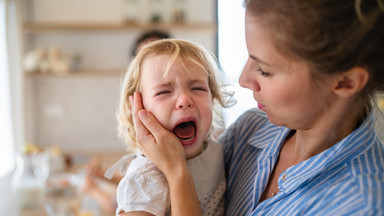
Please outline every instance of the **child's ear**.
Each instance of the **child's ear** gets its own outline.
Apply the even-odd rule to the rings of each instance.
[[[348,97],[352,96],[356,94],[362,89],[363,89],[366,84],[367,83],[369,78],[369,74],[367,70],[365,68],[359,67],[355,67],[353,68],[340,74],[336,75],[333,89],[334,93],[342,97]]]

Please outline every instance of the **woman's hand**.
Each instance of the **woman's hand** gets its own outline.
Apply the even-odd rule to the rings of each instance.
[[[134,96],[130,96],[131,106],[136,132],[136,136],[137,144],[140,149],[163,173],[166,177],[169,185],[172,215],[197,216],[201,215],[201,211],[197,195],[195,190],[192,176],[187,166],[184,150],[178,138],[174,134],[163,128],[153,115],[149,112],[143,109],[141,97],[139,93],[135,92]]]
[[[184,172],[181,171],[187,167],[184,150],[178,138],[174,134],[163,128],[153,115],[149,112],[143,109],[142,101],[140,93],[135,92],[133,97],[130,97],[134,124],[136,129],[136,138],[138,147],[163,173],[169,181],[176,175]]]

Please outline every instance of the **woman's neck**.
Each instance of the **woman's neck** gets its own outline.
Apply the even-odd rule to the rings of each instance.
[[[328,110],[327,116],[308,129],[299,129],[294,131],[294,132],[286,143],[291,153],[298,162],[305,160],[326,150],[339,142],[355,130],[361,123],[360,113],[355,110],[351,109],[334,109],[334,111]]]

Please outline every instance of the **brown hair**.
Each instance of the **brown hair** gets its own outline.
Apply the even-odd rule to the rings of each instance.
[[[313,70],[315,75],[338,73],[343,72],[354,67],[359,66],[365,68],[369,73],[369,80],[367,84],[359,94],[357,99],[356,104],[362,104],[362,107],[358,107],[365,115],[372,110],[371,101],[374,101],[375,93],[384,90],[384,5],[382,0],[272,0],[245,0],[246,9],[249,14],[256,17],[269,28],[273,33],[276,44],[276,49],[291,58],[303,60],[308,63]]]
[[[223,106],[227,106],[225,96],[231,96],[230,94],[224,93],[220,87],[218,78],[219,72],[214,55],[210,53],[204,48],[196,44],[182,40],[176,39],[164,39],[153,42],[143,48],[133,60],[128,68],[122,83],[122,88],[121,92],[119,109],[117,114],[119,135],[124,138],[129,147],[134,149],[136,146],[136,133],[133,122],[132,114],[130,110],[131,103],[130,105],[129,97],[140,90],[140,82],[142,70],[142,65],[145,60],[149,58],[161,55],[168,55],[169,59],[164,74],[165,76],[175,62],[180,59],[179,63],[184,63],[181,61],[189,61],[203,69],[208,74],[208,83],[212,96],[214,106],[214,115],[220,115],[216,104]],[[213,122],[213,128],[215,122]]]

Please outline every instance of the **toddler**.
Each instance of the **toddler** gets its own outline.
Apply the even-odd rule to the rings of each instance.
[[[168,184],[165,177],[153,163],[136,150],[136,134],[132,116],[130,97],[136,92],[141,92],[143,107],[155,116],[161,125],[178,137],[184,149],[188,166],[191,172],[203,215],[224,215],[224,194],[226,187],[226,182],[223,161],[222,146],[212,140],[213,129],[212,122],[214,118],[216,104],[225,105],[224,99],[217,80],[216,74],[218,70],[216,63],[212,55],[199,45],[178,39],[164,39],[152,43],[144,47],[134,59],[130,65],[123,81],[118,117],[120,134],[124,137],[130,149],[137,151],[119,161],[120,165],[130,163],[124,176],[118,185],[117,194],[118,207],[116,211],[116,215],[131,215],[135,213],[154,215],[170,215],[170,201]]]

